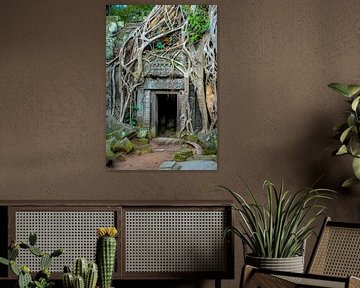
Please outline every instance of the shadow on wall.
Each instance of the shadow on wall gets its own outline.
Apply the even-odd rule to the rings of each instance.
[[[337,140],[330,138],[334,135],[332,129],[333,125],[336,120],[329,120],[329,111],[322,113],[308,113],[314,117],[307,117],[300,123],[301,127],[293,128],[297,131],[288,137],[287,141],[273,145],[267,147],[266,159],[263,160],[268,162],[268,167],[274,167],[265,178],[273,180],[276,183],[284,179],[285,187],[291,191],[296,191],[300,188],[311,185],[317,180],[316,187],[332,189],[338,192],[334,200],[329,200],[324,203],[328,208],[326,215],[338,221],[359,222],[360,214],[360,185],[355,185],[349,188],[342,188],[341,184],[353,174],[350,157],[344,156],[333,156],[332,153],[336,148],[338,144]],[[284,168],[290,167],[291,171],[284,170]],[[279,166],[270,166],[273,164],[279,163]]]

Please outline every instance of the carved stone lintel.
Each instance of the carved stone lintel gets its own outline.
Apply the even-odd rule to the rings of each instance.
[[[183,90],[184,88],[184,79],[180,78],[181,79],[168,79],[170,78],[162,79],[161,78],[155,79],[147,78],[145,81],[144,85],[144,89],[147,90]]]

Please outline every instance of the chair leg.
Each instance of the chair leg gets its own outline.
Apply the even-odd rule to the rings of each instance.
[[[251,279],[251,275],[253,274],[254,267],[253,267],[249,265],[244,265],[244,267],[242,269],[241,277],[240,281],[239,288],[244,288],[248,287],[249,284]]]
[[[215,281],[215,288],[221,288],[221,279],[220,278],[216,278]]]
[[[276,287],[287,288],[295,288],[296,284],[283,279],[277,277],[267,273],[256,272],[257,269],[251,266],[247,265],[243,267],[241,279],[240,284],[240,288],[272,288]],[[356,285],[354,288],[357,287]]]

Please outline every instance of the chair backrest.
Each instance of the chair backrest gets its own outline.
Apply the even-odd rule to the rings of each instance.
[[[307,273],[322,275],[337,276],[353,276],[360,277],[360,224],[351,223],[335,222],[328,218],[326,218],[322,228],[312,256],[307,269]]]

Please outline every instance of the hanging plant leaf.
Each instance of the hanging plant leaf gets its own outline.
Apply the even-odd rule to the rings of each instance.
[[[339,155],[343,155],[348,153],[348,149],[347,149],[346,145],[342,145],[338,150],[336,154],[337,156]]]
[[[348,179],[342,183],[342,187],[347,188],[353,185],[358,184],[360,183],[360,180],[355,177],[353,177]]]
[[[351,106],[352,110],[356,111],[358,105],[360,100],[360,96],[359,96],[356,98],[355,99],[352,103]]]
[[[360,91],[360,85],[348,85],[347,89],[351,96],[353,96],[359,93]]]
[[[351,97],[351,95],[347,88],[347,86],[340,83],[330,83],[332,84],[328,84],[328,87],[332,89],[341,95],[349,98]]]
[[[356,177],[356,178],[360,180],[360,158],[354,157],[352,164],[352,166],[354,173]]]
[[[354,135],[350,137],[349,144],[348,144],[350,149],[348,150],[351,150],[351,154],[355,157],[359,157],[360,155],[360,140],[358,136],[356,135]]]
[[[352,129],[354,127],[350,126],[352,127],[349,127],[341,134],[340,139],[341,143],[345,143],[344,142],[346,139],[349,133]]]
[[[347,119],[347,123],[349,127],[351,126],[355,126],[356,116],[352,113],[350,114],[349,115]]]

